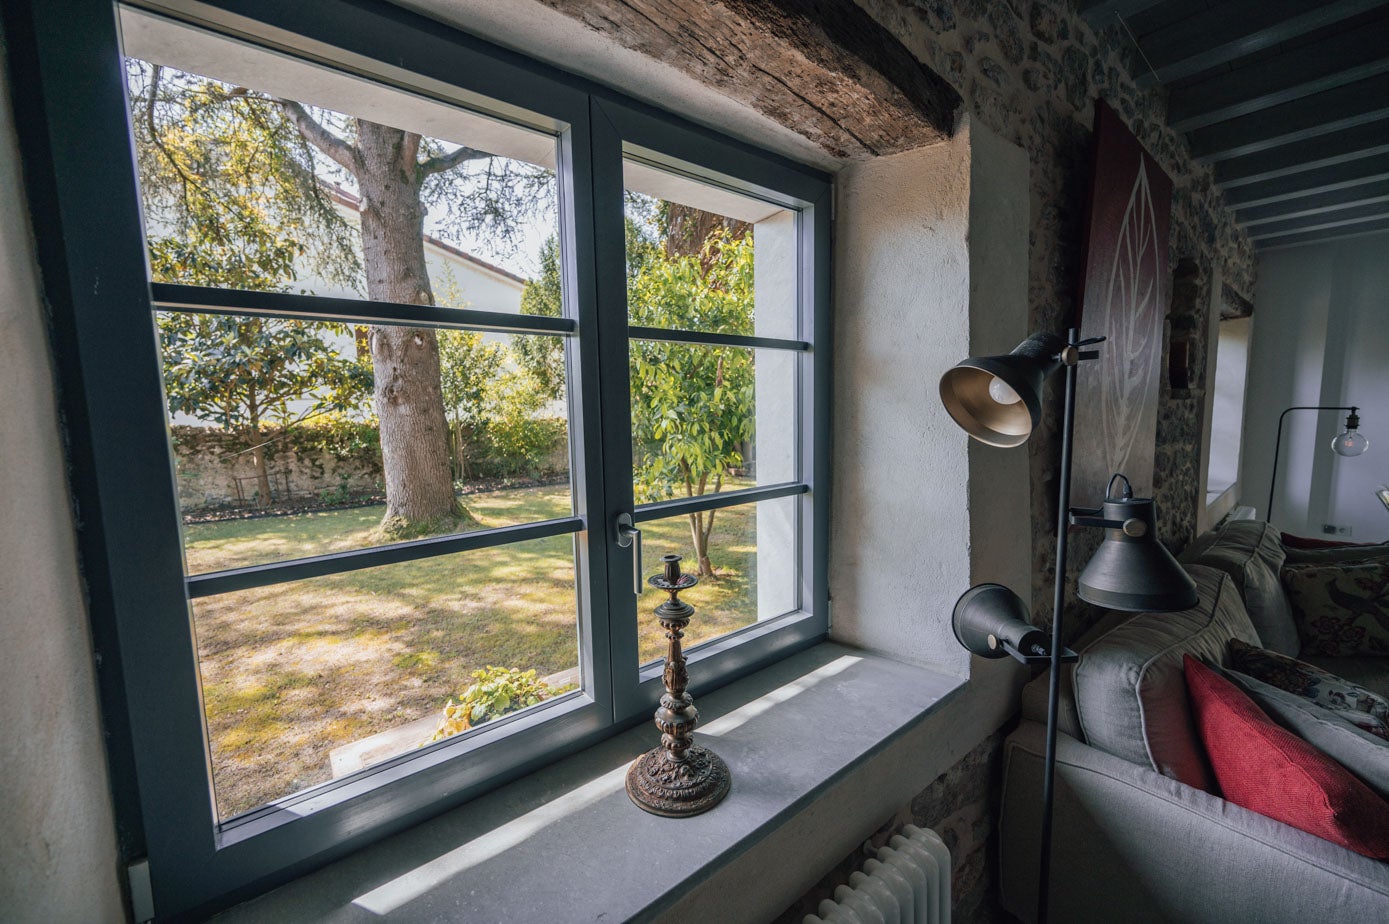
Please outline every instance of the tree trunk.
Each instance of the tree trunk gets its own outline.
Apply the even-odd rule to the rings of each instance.
[[[699,577],[715,577],[714,570],[708,554],[708,543],[710,530],[705,528],[704,521],[705,513],[688,514],[691,531],[691,535],[698,571]]]
[[[257,476],[257,506],[266,507],[271,503],[271,486],[268,474],[263,442],[259,431],[257,427],[249,432],[251,447],[252,462]]]
[[[454,492],[448,452],[448,433],[441,394],[439,348],[433,330],[374,325],[369,332],[387,501],[382,528],[391,534],[422,533],[444,528],[464,515]],[[373,300],[425,305],[434,303],[422,245],[424,210],[417,160],[419,136],[358,119],[359,185],[362,195],[361,225],[368,296]]]

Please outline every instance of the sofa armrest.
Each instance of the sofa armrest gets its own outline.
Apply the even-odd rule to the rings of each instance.
[[[1317,920],[1377,920],[1389,906],[1389,865],[1370,859],[1093,748],[1063,734],[1058,739],[1050,904],[1052,920],[1066,921],[1298,922]],[[1000,831],[1000,875],[1004,908],[1027,922],[1035,919],[1045,727],[1026,721],[1006,741]]]

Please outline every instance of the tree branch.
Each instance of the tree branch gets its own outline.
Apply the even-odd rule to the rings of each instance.
[[[418,164],[417,169],[421,178],[452,169],[462,163],[491,157],[492,155],[486,152],[466,147],[460,147],[454,151],[428,158]]]
[[[334,135],[315,119],[309,113],[300,103],[283,99],[275,99],[276,103],[286,115],[305,139],[334,161],[355,175],[358,171],[360,164],[356,148]]]

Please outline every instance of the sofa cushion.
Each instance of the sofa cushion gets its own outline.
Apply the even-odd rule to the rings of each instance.
[[[1344,712],[1350,720],[1369,733],[1381,737],[1386,737],[1389,724],[1389,700],[1368,689],[1309,663],[1245,644],[1236,638],[1229,642],[1229,665],[1238,671],[1303,698],[1321,707]]]
[[[1288,601],[1279,579],[1285,556],[1278,530],[1262,520],[1230,521],[1207,542],[1203,536],[1182,560],[1221,569],[1233,579],[1264,647],[1291,656],[1299,655],[1300,643]]]
[[[1312,656],[1305,656],[1302,660],[1327,672],[1359,686],[1389,701],[1389,659],[1375,656],[1330,657]]]
[[[1389,559],[1328,564],[1290,564],[1283,569],[1282,577],[1302,644],[1302,653],[1335,657],[1357,655],[1389,655]]]
[[[1369,734],[1356,726],[1343,712],[1324,709],[1303,698],[1233,670],[1221,669],[1221,674],[1239,687],[1275,722],[1335,760],[1354,774],[1382,797],[1389,798],[1389,741]]]
[[[1082,651],[1073,679],[1078,716],[1088,744],[1208,792],[1214,781],[1192,721],[1182,669],[1182,656],[1187,653],[1219,663],[1226,661],[1228,641],[1234,637],[1256,646],[1258,638],[1232,579],[1219,570],[1195,565],[1186,568],[1197,584],[1199,604],[1190,610],[1163,614],[1138,614],[1100,635]]]
[[[1377,543],[1375,544],[1355,544],[1318,548],[1300,548],[1284,545],[1285,565],[1296,564],[1330,564],[1376,560],[1389,560],[1389,543]]]
[[[1343,767],[1305,741],[1270,720],[1244,692],[1190,655],[1185,655],[1184,672],[1197,724],[1224,799],[1372,858],[1389,859],[1389,804]]]

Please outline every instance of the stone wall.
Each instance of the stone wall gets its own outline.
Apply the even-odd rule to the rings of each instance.
[[[1011,725],[990,735],[889,819],[858,849],[838,863],[816,885],[781,914],[774,924],[800,924],[805,915],[816,913],[819,902],[831,898],[836,887],[847,884],[851,874],[861,869],[864,861],[909,823],[934,830],[942,836],[952,856],[951,894],[954,920],[960,924],[1012,920],[999,906],[997,882],[997,850],[994,842],[1002,781],[1002,743]]]
[[[1062,329],[1077,296],[1090,172],[1090,137],[1095,97],[1106,99],[1174,181],[1170,237],[1170,266],[1185,258],[1194,261],[1204,287],[1217,269],[1224,283],[1246,297],[1253,292],[1255,265],[1251,243],[1226,208],[1208,167],[1192,160],[1183,137],[1166,125],[1166,98],[1161,88],[1142,90],[1129,75],[1146,69],[1117,21],[1095,33],[1065,0],[857,0],[923,62],[953,84],[973,118],[1030,153],[1032,234],[1029,273],[1031,329]],[[1163,540],[1178,550],[1192,539],[1200,493],[1199,462],[1206,326],[1204,313],[1195,318],[1191,339],[1193,387],[1173,395],[1164,376],[1159,409],[1155,494]],[[1049,613],[1059,461],[1059,414],[1048,414],[1028,445],[1032,466],[1034,555],[1033,612]],[[1071,562],[1085,562],[1100,538],[1083,532],[1073,537]],[[1092,620],[1089,613],[1079,612],[1067,621],[1072,639]],[[1061,376],[1051,379],[1048,407],[1059,406]]]

